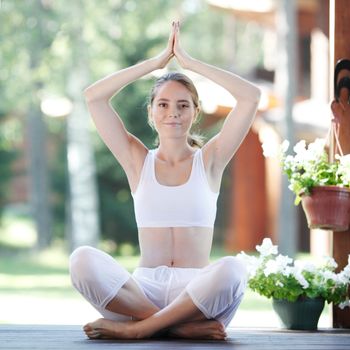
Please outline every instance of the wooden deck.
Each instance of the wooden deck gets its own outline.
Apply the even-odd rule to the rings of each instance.
[[[0,325],[0,349],[7,350],[22,349],[29,350],[33,349],[54,350],[61,350],[65,349],[74,350],[84,349],[93,350],[118,349],[167,349],[167,350],[183,348],[188,349],[231,349],[254,350],[281,350],[285,349],[302,350],[345,350],[350,349],[350,330],[322,329],[316,332],[303,332],[266,328],[267,329],[231,328],[228,331],[229,337],[227,341],[202,341],[167,339],[154,339],[138,341],[96,340],[91,340],[87,339],[79,326],[69,326],[19,325]]]

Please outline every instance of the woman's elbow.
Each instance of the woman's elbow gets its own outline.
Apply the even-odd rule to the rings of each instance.
[[[251,94],[255,97],[253,99],[255,100],[253,101],[259,103],[261,98],[262,92],[260,88],[255,85],[254,88],[253,94]]]
[[[95,98],[94,94],[91,88],[92,87],[88,87],[83,90],[83,94],[85,98],[86,102],[92,102]]]

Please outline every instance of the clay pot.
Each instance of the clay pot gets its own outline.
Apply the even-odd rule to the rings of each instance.
[[[316,228],[335,231],[345,231],[349,228],[350,222],[350,189],[336,186],[316,186],[312,188],[310,195],[302,195],[302,205],[305,212],[309,228]]]

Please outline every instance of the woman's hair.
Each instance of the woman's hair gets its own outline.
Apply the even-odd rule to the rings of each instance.
[[[185,75],[181,73],[175,72],[170,72],[165,74],[156,80],[151,90],[149,97],[149,105],[152,105],[155,98],[157,94],[159,88],[165,83],[171,81],[175,81],[181,84],[190,92],[195,108],[199,108],[199,98],[197,90],[191,79],[190,79]],[[199,148],[203,146],[203,139],[202,135],[190,133],[188,137],[188,144],[194,147],[199,147]],[[152,121],[149,116],[148,121],[151,127],[154,128]],[[196,122],[198,118],[198,114],[194,121]],[[159,143],[159,140],[157,138],[156,143]]]

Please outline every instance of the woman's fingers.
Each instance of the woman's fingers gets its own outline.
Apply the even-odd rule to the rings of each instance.
[[[190,56],[185,52],[181,46],[180,41],[180,23],[177,21],[174,26],[175,33],[174,42],[174,46],[173,50],[176,58],[180,65],[184,68],[186,68],[186,63],[190,58]]]
[[[175,40],[175,22],[172,22],[172,28],[169,36],[168,45],[168,49],[173,53],[174,42]]]
[[[173,22],[167,45],[165,49],[159,55],[155,57],[157,59],[159,68],[164,68],[168,63],[174,55],[173,46],[174,48],[175,32],[175,22]]]

